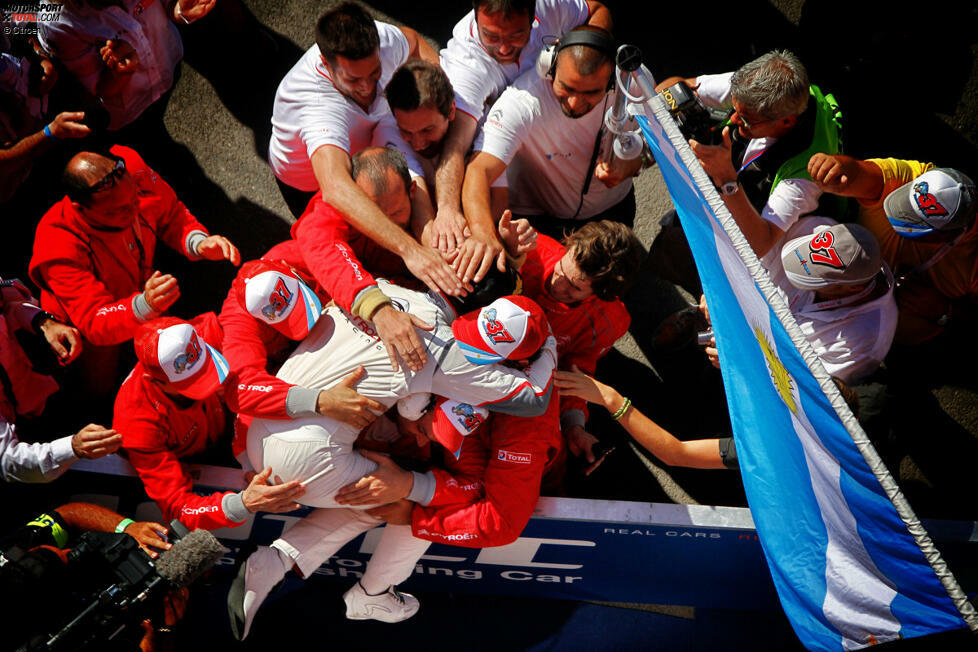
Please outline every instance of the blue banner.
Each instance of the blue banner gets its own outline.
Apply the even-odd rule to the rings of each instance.
[[[696,261],[712,319],[744,484],[751,510],[780,600],[800,640],[811,650],[856,649],[873,644],[964,627],[975,615],[920,523],[915,518],[769,282],[767,276],[672,121],[660,97],[645,104],[639,123],[668,187]]]

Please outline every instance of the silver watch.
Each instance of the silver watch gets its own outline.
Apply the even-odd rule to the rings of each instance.
[[[723,183],[720,187],[720,191],[723,196],[728,196],[732,195],[736,193],[740,190],[740,184],[735,180],[729,182]]]

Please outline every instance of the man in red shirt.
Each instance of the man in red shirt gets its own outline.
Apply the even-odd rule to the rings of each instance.
[[[255,476],[242,492],[218,492],[206,497],[193,493],[193,480],[179,459],[201,453],[216,444],[225,429],[226,413],[218,394],[228,374],[227,361],[207,342],[220,340],[220,327],[214,313],[205,313],[189,323],[170,317],[149,321],[137,330],[134,343],[139,361],[121,387],[116,399],[113,426],[122,436],[122,448],[144,484],[147,495],[158,503],[166,521],[177,518],[190,529],[232,527],[242,524],[255,511],[281,512],[299,508],[295,501],[305,490],[298,482],[269,485],[270,467]]]
[[[415,327],[430,330],[431,326],[406,312],[399,311],[377,286],[376,277],[392,280],[410,277],[404,261],[349,224],[340,212],[323,200],[319,191],[310,202],[306,210],[292,228],[292,235],[313,278],[342,309],[372,324],[387,348],[393,368],[398,369],[397,354],[401,357],[410,369],[418,372],[425,364],[425,349],[415,331]],[[366,149],[353,157],[352,172],[354,181],[394,224],[405,230],[409,228],[411,217],[411,202],[415,189],[404,155],[391,147]]]
[[[604,220],[586,224],[564,239],[563,244],[540,233],[537,238],[537,247],[528,253],[520,269],[523,280],[523,293],[543,308],[557,341],[559,369],[570,370],[575,366],[593,376],[598,362],[629,329],[630,315],[620,298],[635,280],[644,255],[641,245],[630,229],[621,223]],[[590,472],[596,465],[592,449],[598,439],[584,429],[588,416],[586,402],[576,397],[560,396],[560,422],[569,453],[579,457],[583,456],[591,466],[585,472]],[[508,250],[513,250],[516,236],[501,227],[501,235]]]
[[[235,246],[223,236],[211,235],[178,199],[170,186],[131,149],[115,145],[107,155],[84,151],[71,158],[63,175],[68,194],[47,211],[37,227],[29,277],[41,288],[41,306],[64,322],[76,326],[89,343],[82,358],[84,385],[94,395],[107,395],[115,386],[119,350],[117,345],[130,339],[138,325],[165,312],[180,296],[176,278],[153,270],[153,259],[158,239],[191,259],[228,260],[237,266],[241,258]]]

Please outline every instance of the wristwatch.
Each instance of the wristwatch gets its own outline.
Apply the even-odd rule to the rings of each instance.
[[[728,196],[732,195],[736,193],[740,190],[740,184],[735,180],[724,183],[719,187],[720,191],[723,196]]]

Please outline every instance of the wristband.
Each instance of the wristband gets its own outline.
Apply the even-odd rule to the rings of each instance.
[[[631,400],[626,397],[623,402],[621,406],[611,417],[616,421],[620,420],[628,410],[631,405]]]
[[[45,137],[58,143],[61,139],[53,134],[50,127],[50,123],[44,127],[42,131]]]
[[[128,526],[134,523],[134,520],[130,518],[125,518],[119,522],[115,529],[115,533],[123,533]]]
[[[40,324],[47,320],[51,320],[60,323],[56,316],[44,310],[39,310],[34,316],[31,321],[31,329],[36,334],[40,334]]]

